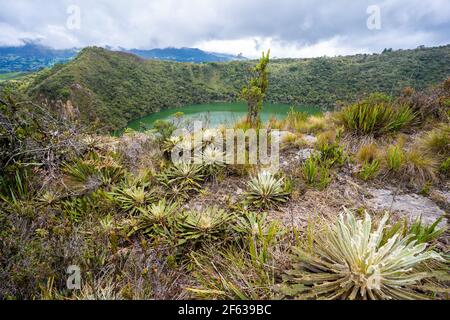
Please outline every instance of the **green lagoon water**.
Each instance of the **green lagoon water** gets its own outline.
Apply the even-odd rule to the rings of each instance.
[[[136,130],[141,130],[145,128],[152,128],[153,124],[156,120],[170,120],[174,118],[174,114],[178,112],[183,112],[183,121],[201,121],[205,123],[210,127],[216,127],[220,125],[232,125],[247,115],[247,105],[244,103],[209,103],[211,104],[191,105],[175,108],[166,109],[159,112],[153,113],[147,116],[130,122],[127,127]],[[261,120],[265,122],[272,117],[279,119],[284,119],[292,106],[283,104],[268,104],[263,107],[261,114]],[[321,113],[319,108],[303,106],[295,106],[295,110],[305,112],[309,114],[317,114]]]

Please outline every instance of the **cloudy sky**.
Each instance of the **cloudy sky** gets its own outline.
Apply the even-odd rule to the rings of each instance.
[[[271,48],[273,57],[297,57],[330,56],[363,53],[379,52],[384,48],[414,48],[420,45],[431,46],[450,44],[450,0],[327,0],[139,0],[0,0],[0,46],[22,44],[24,39],[37,40],[46,45],[59,48],[78,47],[94,45],[145,49],[159,47],[198,47],[205,50],[235,54],[242,53],[248,57],[257,57],[262,50]]]

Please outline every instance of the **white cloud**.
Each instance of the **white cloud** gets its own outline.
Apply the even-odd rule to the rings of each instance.
[[[360,48],[348,47],[343,44],[340,37],[337,36],[327,40],[320,41],[314,44],[299,45],[295,43],[277,40],[272,38],[253,37],[235,40],[213,40],[196,43],[195,46],[203,50],[213,52],[222,52],[236,55],[242,53],[244,56],[254,58],[259,57],[263,51],[271,50],[272,57],[283,58],[291,57],[292,58],[305,58],[323,56],[327,56],[348,55],[363,52],[368,53],[372,52],[367,48]]]
[[[63,0],[1,0],[0,5],[0,45],[17,44],[24,38],[41,38],[43,43],[57,47],[66,47],[96,45],[109,45],[117,47],[138,48],[196,46],[206,50],[233,53],[242,53],[250,57],[257,57],[263,49],[272,48],[273,56],[284,57],[303,57],[380,51],[385,47],[415,48],[419,45],[439,45],[450,43],[450,6],[447,0],[380,0],[382,23],[381,30],[371,31],[366,28],[367,6],[375,4],[372,0],[301,0],[223,0],[219,1],[203,0]],[[81,10],[81,30],[66,29],[67,8],[71,5],[78,5]]]

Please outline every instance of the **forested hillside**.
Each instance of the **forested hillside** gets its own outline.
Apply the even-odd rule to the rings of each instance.
[[[85,48],[77,58],[65,65],[57,65],[53,69],[41,71],[30,84],[28,92],[32,97],[37,97],[71,117],[78,117],[84,122],[97,123],[97,127],[107,130],[119,129],[125,126],[129,120],[169,107],[216,101],[233,101],[239,98],[237,93],[248,77],[248,71],[252,61],[237,61],[225,63],[209,63],[199,64],[156,61],[148,61],[130,54],[114,52],[99,48]],[[371,92],[378,91],[395,95],[406,86],[421,89],[444,80],[450,75],[450,45],[441,47],[389,52],[381,54],[328,58],[302,59],[284,59],[272,61],[270,68],[270,87],[267,99],[271,102],[314,105],[318,107],[332,108],[337,101],[353,101]]]

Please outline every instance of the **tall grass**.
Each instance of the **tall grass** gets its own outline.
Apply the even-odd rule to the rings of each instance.
[[[361,146],[356,155],[356,159],[362,164],[367,163],[371,163],[374,161],[379,159],[381,153],[376,144],[372,143],[370,144],[366,144],[362,146]]]
[[[342,110],[338,116],[338,118],[347,130],[362,135],[370,135],[379,136],[390,132],[394,132],[400,130],[413,121],[416,115],[414,113],[407,105],[395,105],[386,99],[379,99],[381,97],[372,95],[367,99],[355,104],[348,106]]]
[[[375,177],[379,173],[380,167],[380,161],[377,159],[370,162],[365,162],[362,167],[359,173],[359,177],[363,180],[366,181],[371,179]]]
[[[402,150],[399,146],[390,146],[387,151],[386,156],[386,160],[388,169],[395,172],[399,170],[402,166],[404,162],[404,154]]]
[[[443,124],[429,132],[423,137],[419,140],[419,144],[420,148],[426,151],[434,153],[437,156],[441,158],[446,157],[450,154],[450,124]]]
[[[305,183],[311,186],[314,186],[321,190],[327,187],[332,181],[331,177],[330,168],[327,163],[324,163],[317,155],[313,155],[307,159],[300,169],[302,178],[304,179]]]
[[[439,165],[437,160],[430,154],[414,149],[405,153],[405,159],[404,174],[410,178],[411,182],[418,184],[423,184],[428,181],[436,181],[436,175]]]
[[[298,130],[307,120],[308,118],[308,114],[304,112],[297,111],[292,107],[288,113],[287,116],[284,121],[285,127],[292,129]]]

